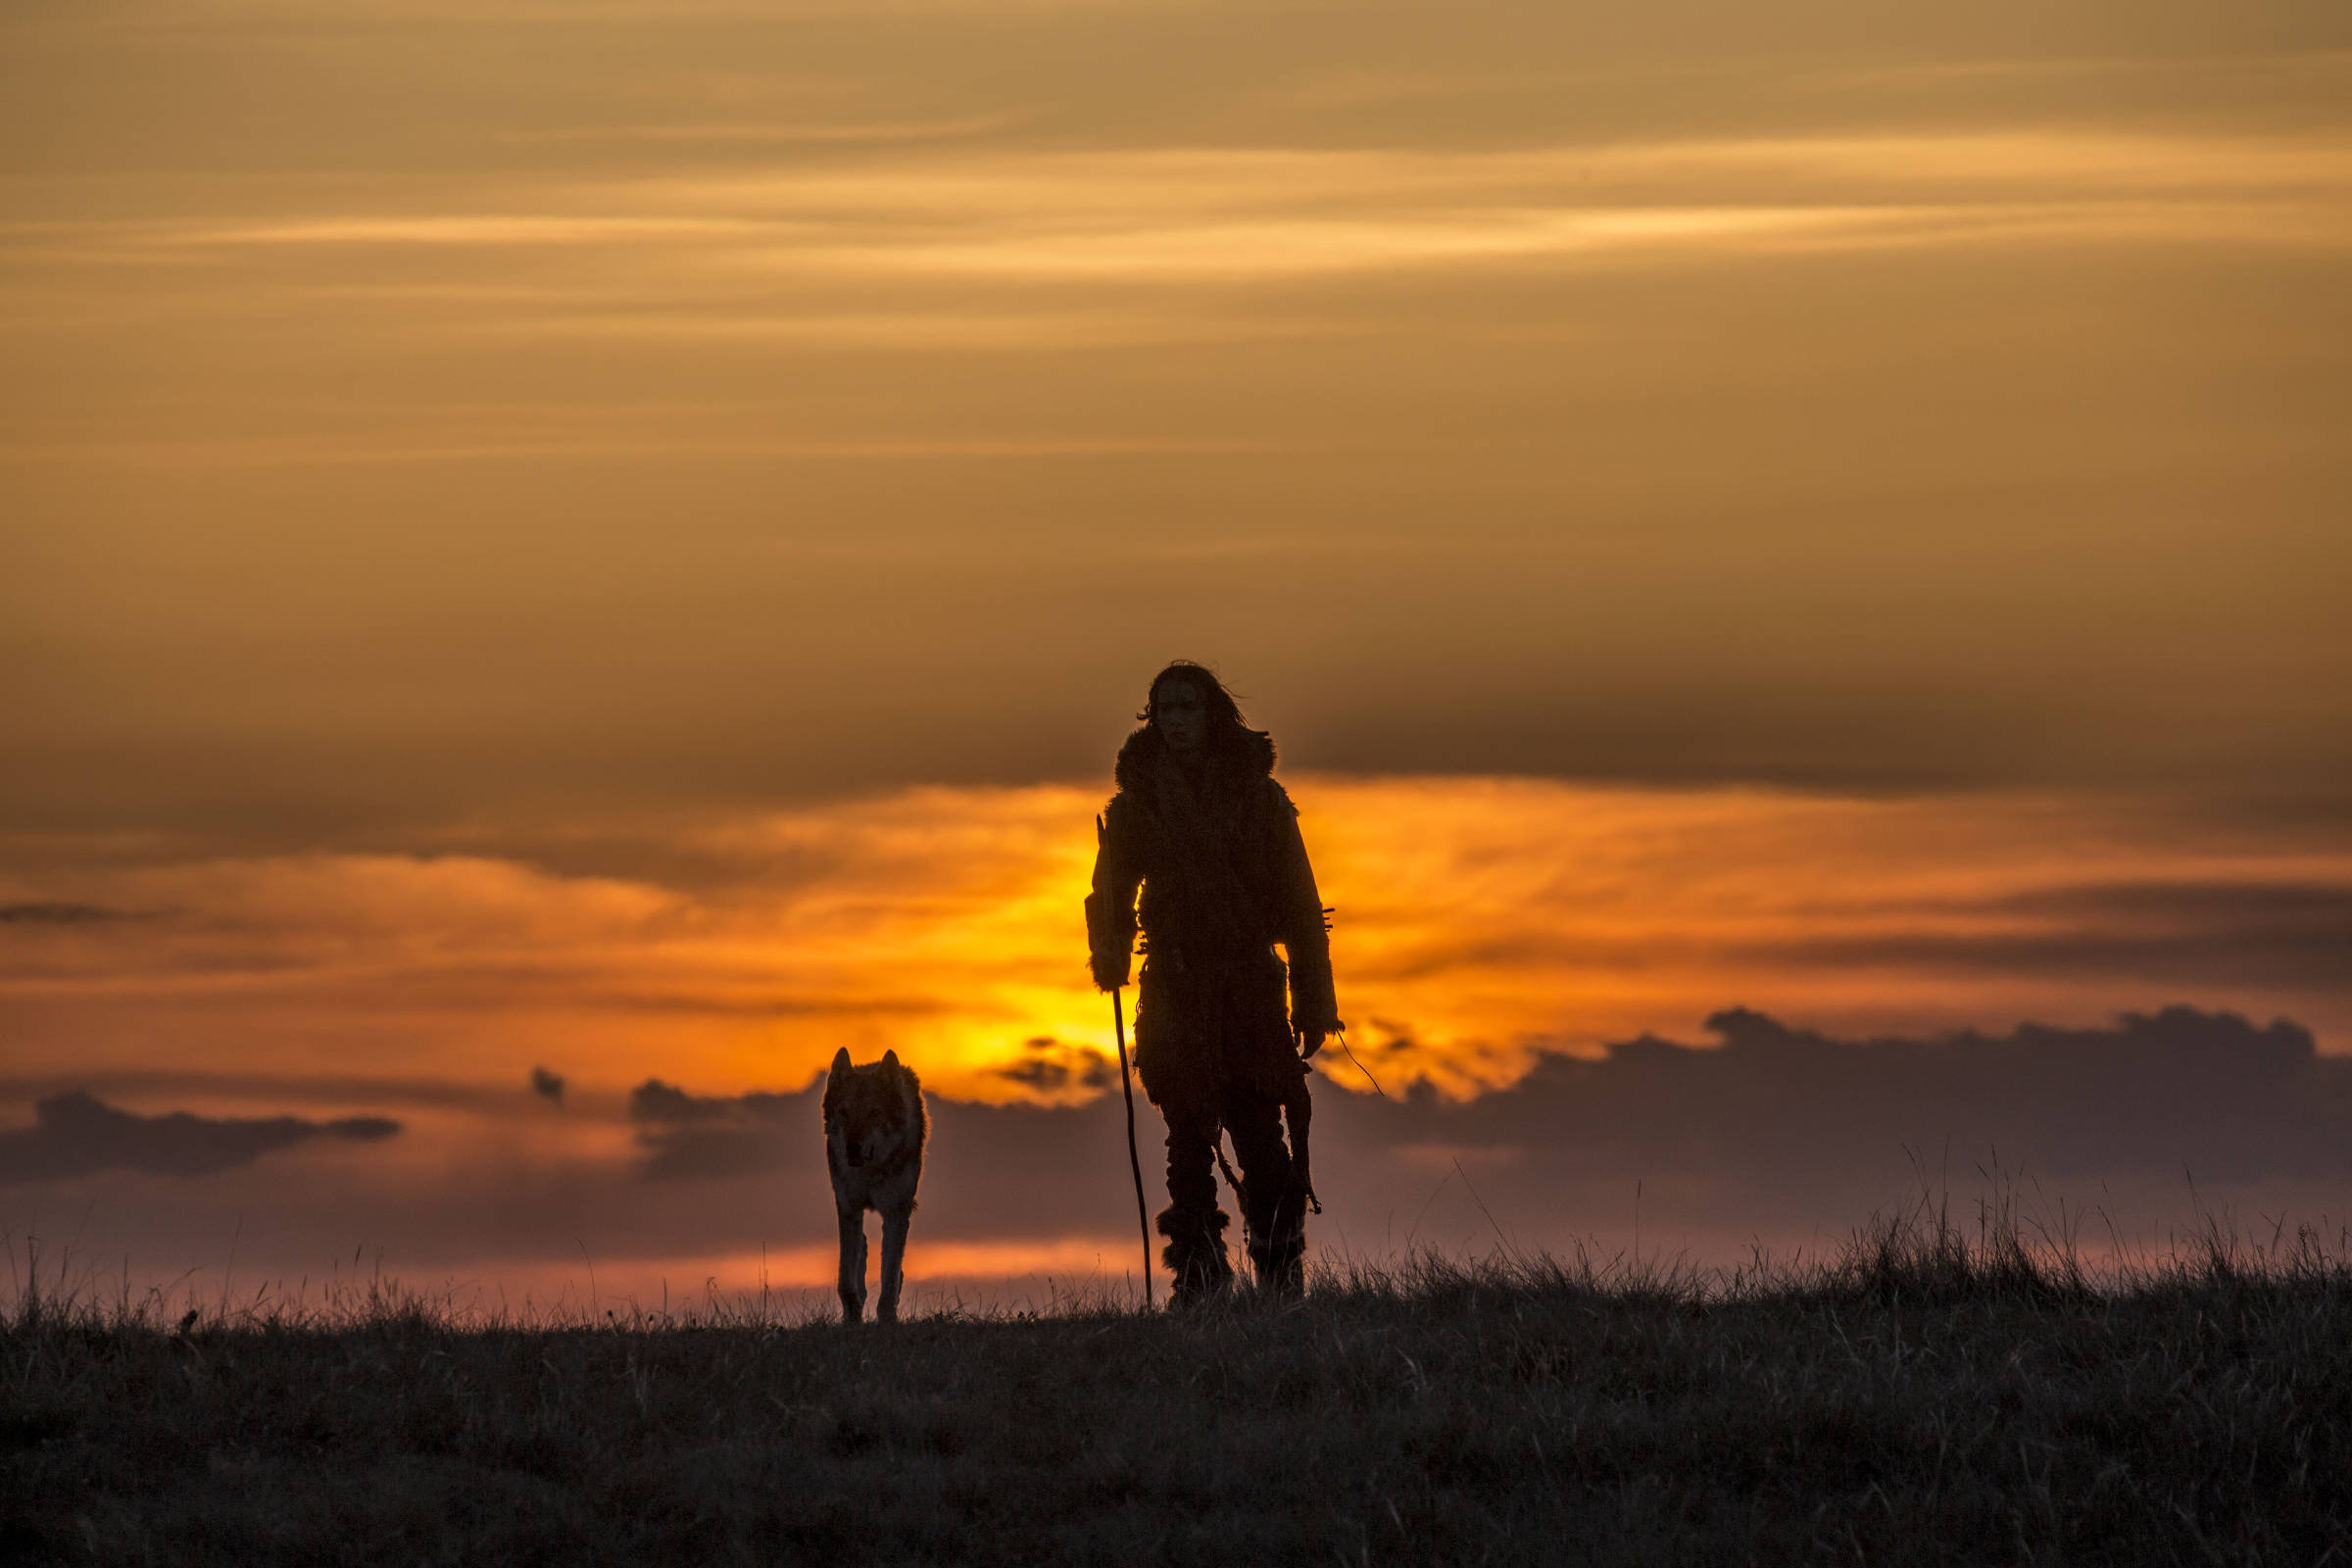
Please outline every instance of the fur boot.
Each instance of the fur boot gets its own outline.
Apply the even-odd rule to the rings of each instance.
[[[1234,1277],[1222,1237],[1230,1217],[1220,1208],[1182,1208],[1171,1206],[1157,1217],[1155,1228],[1168,1240],[1161,1258],[1175,1278],[1171,1303],[1186,1307],[1219,1297],[1228,1290]]]
[[[1256,1201],[1253,1194],[1245,1205],[1245,1247],[1259,1289],[1290,1298],[1303,1294],[1303,1273],[1305,1194],[1294,1184],[1267,1184],[1273,1196],[1272,1201]]]

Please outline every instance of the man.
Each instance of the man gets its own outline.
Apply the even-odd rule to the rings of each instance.
[[[1086,908],[1095,982],[1107,992],[1126,984],[1140,917],[1146,952],[1135,1029],[1137,1066],[1148,1096],[1166,1118],[1168,1208],[1156,1219],[1179,1304],[1219,1294],[1232,1282],[1213,1176],[1220,1131],[1230,1134],[1239,1167],[1246,1248],[1260,1286],[1292,1295],[1303,1288],[1304,1213],[1312,1199],[1307,1157],[1306,1059],[1339,1028],[1325,917],[1292,803],[1271,775],[1276,752],[1268,734],[1247,728],[1234,699],[1207,668],[1180,660],[1153,678],[1140,726],[1121,748]]]

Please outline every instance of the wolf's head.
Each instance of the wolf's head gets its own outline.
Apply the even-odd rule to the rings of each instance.
[[[927,1127],[917,1076],[889,1051],[880,1062],[854,1067],[845,1047],[834,1057],[822,1103],[823,1119],[829,1147],[843,1165],[853,1168],[873,1166],[921,1148]]]

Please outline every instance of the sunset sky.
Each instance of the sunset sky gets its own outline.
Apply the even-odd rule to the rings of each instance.
[[[1087,984],[1080,904],[1112,754],[1168,658],[1211,662],[1277,740],[1327,899],[1348,1046],[1318,1078],[1323,1250],[1631,1244],[1710,1259],[1833,1238],[1937,1168],[1972,1195],[1982,1166],[2148,1237],[2207,1206],[2352,1220],[2352,11],[2336,3],[1297,4],[1239,0],[16,0],[0,26],[0,1218],[143,1280],[314,1278],[361,1264],[537,1300],[681,1286],[825,1279],[832,1236],[808,1080],[837,1050],[901,1053],[932,1091],[936,1141],[909,1265],[917,1296],[1135,1267],[1106,1002]],[[665,1119],[653,1078],[710,1102],[699,1120]]]

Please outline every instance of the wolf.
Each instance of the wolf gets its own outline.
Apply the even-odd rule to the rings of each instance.
[[[840,1241],[839,1294],[846,1324],[860,1322],[865,1298],[866,1243],[862,1215],[868,1207],[882,1214],[882,1257],[876,1317],[881,1323],[895,1322],[903,1282],[903,1260],[927,1140],[928,1122],[917,1075],[889,1051],[879,1063],[854,1067],[846,1047],[836,1053],[822,1102],[828,1165],[836,1204]]]

